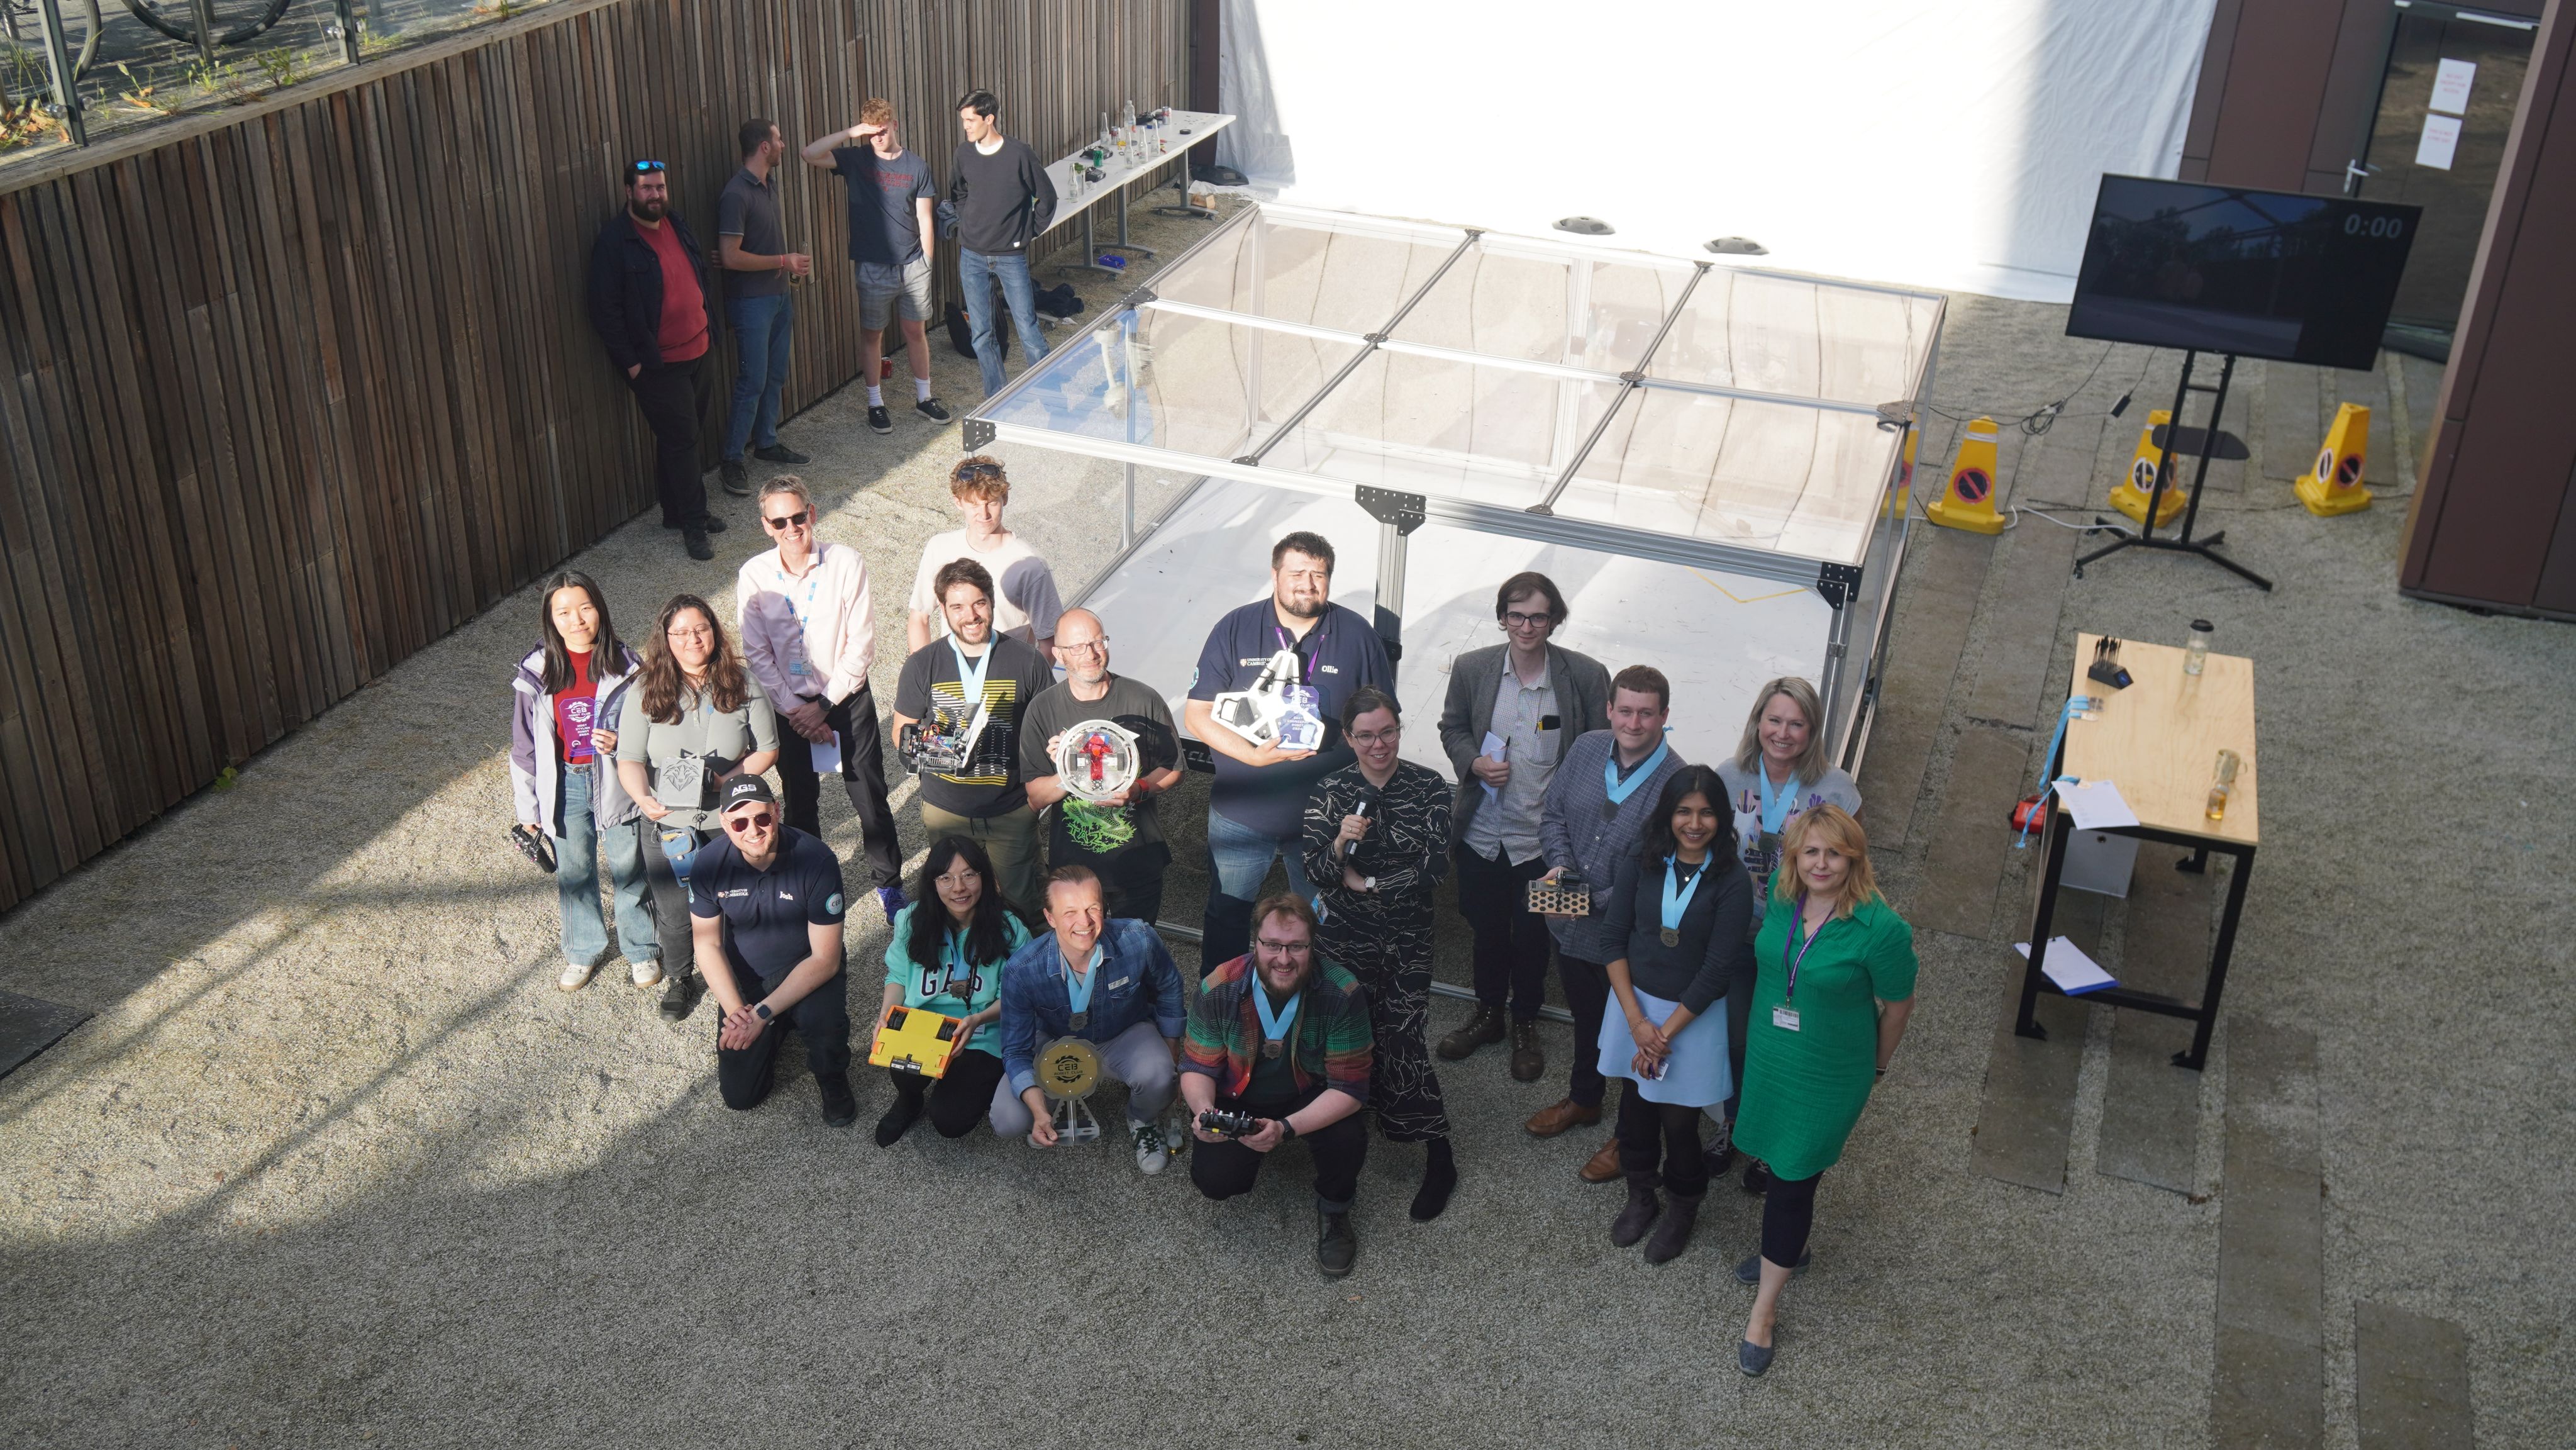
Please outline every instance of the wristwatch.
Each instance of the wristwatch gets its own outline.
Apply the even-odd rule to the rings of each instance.
[[[1280,1142],[1284,1143],[1295,1139],[1298,1135],[1297,1131],[1289,1120],[1283,1117],[1277,1120],[1281,1128]]]
[[[1373,893],[1376,888],[1375,876],[1363,876],[1362,891]]]
[[[753,1006],[752,1011],[754,1016],[759,1020],[765,1023],[773,1020],[773,1012],[769,1005],[764,1001]]]

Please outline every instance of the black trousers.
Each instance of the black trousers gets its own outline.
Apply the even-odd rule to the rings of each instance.
[[[1605,965],[1583,961],[1560,953],[1558,959],[1561,982],[1574,1023],[1574,1042],[1568,1092],[1569,1099],[1580,1105],[1594,1108],[1602,1102],[1607,1082],[1598,1069],[1599,1054],[1598,1041],[1610,990]]]
[[[911,1097],[927,1096],[927,1116],[938,1133],[945,1138],[958,1139],[986,1120],[995,1090],[1005,1071],[1000,1057],[974,1048],[953,1054],[943,1077],[929,1080],[917,1074],[888,1070],[897,1093]]]
[[[1623,1095],[1615,1123],[1622,1170],[1631,1173],[1654,1173],[1660,1168],[1664,1187],[1676,1195],[1695,1198],[1705,1193],[1710,1177],[1699,1131],[1702,1110],[1695,1106],[1652,1103],[1632,1084]]]
[[[1347,1211],[1355,1195],[1357,1180],[1367,1155],[1368,1136],[1360,1113],[1354,1113],[1325,1128],[1294,1140],[1310,1146],[1315,1164],[1314,1190],[1319,1201],[1328,1211]],[[1192,1181],[1207,1198],[1221,1200],[1245,1193],[1254,1186],[1267,1159],[1277,1154],[1258,1151],[1229,1139],[1220,1143],[1194,1142],[1190,1153]],[[1222,1110],[1249,1112],[1259,1117],[1283,1119],[1320,1096],[1320,1089],[1298,1098],[1261,1104],[1219,1095],[1215,1105]]]
[[[626,380],[656,441],[656,488],[665,527],[684,528],[700,525],[708,514],[699,457],[702,427],[709,405],[712,383],[703,356],[682,363],[647,364],[639,374]]]
[[[1805,1254],[1813,1222],[1815,1197],[1821,1173],[1796,1181],[1774,1179],[1765,1196],[1761,1241],[1761,1257],[1776,1265],[1794,1268]]]
[[[1134,919],[1151,925],[1158,920],[1164,892],[1164,878],[1158,873],[1149,883],[1125,888],[1104,888],[1104,909],[1107,917]]]
[[[774,1085],[776,1061],[786,1029],[792,1025],[805,1044],[808,1066],[818,1079],[846,1075],[850,1060],[849,1042],[850,1028],[846,1001],[847,971],[835,975],[772,1021],[750,1045],[740,1049],[717,1048],[718,1083],[725,1106],[738,1110],[752,1109],[765,1099]],[[734,973],[737,990],[747,1004],[758,1000],[769,989],[759,981]],[[720,1034],[723,1017],[721,1012],[713,1014]],[[715,969],[731,970],[730,963]]]
[[[850,805],[860,827],[863,850],[873,884],[879,888],[901,884],[901,857],[883,764],[883,747],[871,687],[863,683],[855,693],[825,710],[826,723],[836,732],[842,756],[842,777]],[[819,812],[820,783],[805,740],[782,719],[779,726],[782,747],[777,763],[783,794],[785,824],[820,839]],[[818,703],[820,698],[806,695],[802,700]]]
[[[1553,942],[1544,919],[1527,910],[1526,884],[1544,875],[1548,867],[1542,857],[1515,864],[1489,859],[1462,843],[1456,847],[1458,910],[1470,927],[1473,940],[1473,984],[1480,1006],[1497,1009],[1509,1008],[1513,1021],[1525,1023],[1537,1020],[1544,1002],[1545,977]]]

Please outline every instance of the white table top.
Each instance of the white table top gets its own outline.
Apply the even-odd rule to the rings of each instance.
[[[1073,155],[1069,154],[1046,165],[1046,172],[1057,193],[1057,207],[1049,229],[1075,220],[1093,204],[1122,192],[1126,184],[1143,179],[1167,163],[1184,158],[1188,149],[1208,139],[1238,118],[1229,114],[1192,112],[1174,109],[1165,126],[1146,130],[1149,144],[1168,138],[1172,149],[1135,158],[1137,164],[1129,165],[1127,157],[1113,155],[1102,180],[1077,197],[1073,181]]]

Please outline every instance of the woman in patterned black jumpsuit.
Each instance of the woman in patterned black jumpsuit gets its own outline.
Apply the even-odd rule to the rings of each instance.
[[[1446,865],[1452,815],[1452,787],[1435,771],[1398,759],[1400,716],[1394,699],[1374,688],[1356,690],[1344,712],[1344,731],[1359,759],[1318,781],[1303,810],[1303,865],[1320,893],[1323,923],[1317,941],[1325,954],[1351,971],[1363,987],[1375,1037],[1369,1099],[1382,1136],[1390,1142],[1424,1142],[1427,1155],[1424,1177],[1410,1212],[1425,1222],[1441,1214],[1457,1182],[1444,1099],[1426,1046],[1436,884]]]

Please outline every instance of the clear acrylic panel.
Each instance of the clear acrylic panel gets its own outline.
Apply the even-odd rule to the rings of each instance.
[[[1938,324],[1937,298],[1716,268],[1701,283],[1646,370],[1649,377],[1869,405],[1911,398]]]
[[[1554,507],[1559,515],[1659,533],[1683,535],[1831,562],[1857,563],[1866,550],[1900,441],[1898,433],[1878,429],[1873,416],[1643,387],[1630,395]]]
[[[1690,266],[1606,261],[1486,238],[1444,275],[1391,335],[1398,340],[1494,356],[1574,366],[1612,375],[1634,368],[1692,275]]]
[[[1348,344],[1150,308],[1125,312],[1101,326],[1057,344],[1018,391],[980,414],[1000,424],[1094,437],[1219,458],[1239,456],[1318,391],[1361,348]]]
[[[1541,501],[1615,399],[1617,386],[1447,359],[1378,351],[1263,456],[1264,465],[1351,482],[1505,507],[1528,507]]]
[[[1351,228],[1263,213],[1233,237],[1213,239],[1207,249],[1164,270],[1151,283],[1158,298],[1362,335],[1378,331],[1454,250],[1464,235],[1439,229],[1367,228],[1355,217]]]

